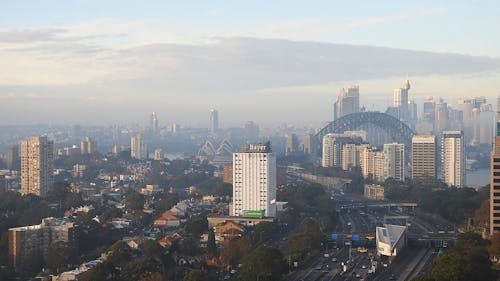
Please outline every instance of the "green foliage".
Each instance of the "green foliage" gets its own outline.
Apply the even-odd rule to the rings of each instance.
[[[457,241],[457,246],[453,249],[445,252],[436,258],[433,262],[430,269],[426,275],[412,281],[438,281],[442,280],[457,281],[491,281],[496,280],[495,273],[491,268],[491,264],[488,252],[486,248],[488,243],[477,234],[471,232],[459,235]]]
[[[130,192],[125,198],[126,205],[127,209],[134,211],[142,210],[144,207],[145,199],[143,195],[137,192]]]
[[[208,228],[208,223],[206,214],[198,214],[200,215],[195,215],[190,217],[185,223],[183,228],[185,233],[189,236],[195,237],[197,238],[201,236]]]
[[[207,251],[209,254],[216,255],[217,253],[217,248],[216,244],[214,231],[211,229],[210,229],[208,234],[207,247]]]
[[[184,279],[184,281],[217,281],[218,279],[216,275],[212,272],[201,270],[196,269],[189,272]]]
[[[241,237],[234,239],[230,240],[228,244],[224,248],[221,253],[220,257],[222,261],[225,265],[237,265],[251,250],[251,243],[249,239],[245,237]]]
[[[324,236],[320,230],[320,227],[317,221],[307,218],[301,222],[300,227],[298,232],[292,234],[289,238],[287,244],[287,254],[295,256],[300,259],[304,258],[311,253],[311,250],[316,250],[321,248],[321,244],[324,239]]]
[[[424,185],[420,184],[402,185],[398,183],[387,183],[385,194],[386,198],[393,200],[417,202],[422,210],[439,215],[448,220],[455,223],[462,223],[469,218],[474,217],[474,213],[489,196],[489,187],[484,187],[479,191],[469,188],[453,188],[443,187],[436,185]]]
[[[241,281],[253,281],[257,280],[262,281],[277,281],[282,280],[282,276],[287,270],[287,266],[282,253],[276,248],[264,246],[260,246],[248,255],[244,260],[241,275]]]
[[[258,224],[253,228],[252,236],[251,234],[251,236],[254,243],[262,242],[270,238],[274,235],[278,234],[280,229],[278,224],[274,222],[262,222]]]
[[[55,273],[60,273],[70,269],[70,268],[78,263],[77,257],[78,257],[75,247],[65,242],[59,241],[54,243],[49,247],[46,259],[46,264],[48,268],[52,269]]]

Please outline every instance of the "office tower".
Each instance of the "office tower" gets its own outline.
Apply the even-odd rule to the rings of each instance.
[[[148,157],[148,153],[147,146],[142,134],[141,135],[140,133],[135,136],[131,138],[131,157],[136,159],[143,160],[147,159]]]
[[[479,121],[478,121],[480,129],[479,128],[480,133],[479,144],[490,144],[493,142],[493,138],[495,129],[495,114],[492,108],[492,104],[482,104],[480,108],[480,112]]]
[[[410,88],[410,85],[409,80],[405,80],[403,87],[401,88],[394,89],[393,103],[393,107],[397,109],[398,119],[402,120],[403,121],[408,122],[409,117],[408,104],[409,99],[408,98],[408,92]]]
[[[359,112],[360,107],[359,104],[359,86],[352,86],[346,87],[341,89],[339,93],[337,101],[334,104],[334,112],[333,121],[345,115]]]
[[[310,134],[308,134],[304,136],[303,141],[303,153],[307,155],[315,155],[316,153],[316,146],[317,142],[314,136]]]
[[[471,120],[471,135],[470,144],[474,145],[478,145],[480,143],[481,125],[479,122],[481,113],[479,109],[478,108],[474,108],[472,109]],[[466,129],[468,128],[463,128]]]
[[[432,124],[433,125],[434,125],[435,119],[435,102],[433,98],[434,97],[429,97],[424,101],[423,110],[423,120]]]
[[[82,155],[89,154],[94,154],[96,151],[96,142],[89,137],[86,137],[85,139],[81,141],[81,148],[80,146],[81,153]]]
[[[210,117],[209,132],[214,134],[218,132],[219,126],[218,115],[218,111],[215,109],[210,109]]]
[[[285,154],[288,155],[294,154],[298,152],[298,140],[297,135],[292,133],[293,134],[288,134],[286,137],[286,147]]]
[[[272,153],[270,143],[247,144],[243,146],[239,153],[233,153],[233,202],[232,207],[234,216],[244,216],[249,212],[255,211],[264,213],[266,217],[276,217],[276,179],[277,175],[276,156]]]
[[[158,160],[156,161],[162,160],[164,159],[164,155],[163,150],[159,148],[160,149],[155,149],[154,154],[154,160]]]
[[[436,137],[433,135],[415,135],[412,139],[412,179],[416,181],[430,182],[431,183],[436,181],[437,169],[436,156],[437,150],[437,146]]]
[[[154,135],[158,134],[159,130],[159,123],[156,112],[152,112],[151,116],[150,117],[150,129],[152,134]]]
[[[448,129],[448,109],[447,102],[446,104],[441,98],[439,102],[435,104],[435,120],[434,131],[437,132],[442,132]]]
[[[53,174],[53,162],[54,158],[53,141],[49,141],[47,137],[37,136],[39,137],[32,137],[29,139],[21,142],[21,192],[23,195],[30,194],[35,194],[43,197],[47,195],[47,193],[52,187],[54,181]]]
[[[417,105],[413,100],[410,100],[408,106],[408,112],[409,116],[408,117],[408,123],[412,129],[415,129],[418,118],[418,114]]]
[[[7,151],[6,156],[6,163],[7,167],[9,170],[18,169],[20,161],[19,152],[19,145],[11,145]]]
[[[494,139],[492,153],[491,152],[490,187],[490,235],[492,235],[496,232],[500,231],[500,97],[497,100],[496,125],[496,134]]]
[[[462,131],[444,131],[442,139],[442,165],[443,181],[449,186],[463,187],[465,184],[465,156],[464,137]]]
[[[42,219],[41,224],[37,225],[26,226],[11,228],[8,231],[9,245],[8,243],[9,256],[15,269],[16,268],[22,267],[25,260],[30,258],[32,259],[34,254],[39,253],[46,259],[50,247],[53,243],[61,241],[71,244],[75,243],[77,238],[75,225],[66,218],[55,218],[51,217]]]
[[[259,125],[252,121],[247,121],[244,126],[244,131],[245,139],[248,140],[256,140],[259,136]]]
[[[394,143],[390,143],[388,144],[384,144],[384,148],[383,150],[386,163],[387,174],[386,175],[387,178],[392,178],[399,181],[405,181],[405,149],[404,144]]]

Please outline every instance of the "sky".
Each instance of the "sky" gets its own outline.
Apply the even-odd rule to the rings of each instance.
[[[460,97],[487,96],[493,104],[500,91],[500,24],[497,13],[500,9],[500,1],[219,1],[43,0],[3,1],[0,11],[0,125],[32,124],[147,124],[151,111],[156,111],[161,124],[177,123],[192,126],[208,127],[209,108],[218,108],[221,127],[242,125],[248,119],[264,125],[285,123],[316,126],[331,119],[333,104],[341,87],[353,84],[360,85],[361,103],[369,110],[383,110],[392,102],[392,89],[400,87],[405,79],[410,79],[412,86],[410,96],[419,104],[428,96],[442,97],[453,105]]]

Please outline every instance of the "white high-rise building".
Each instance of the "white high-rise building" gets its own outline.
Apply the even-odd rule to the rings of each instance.
[[[142,134],[141,135],[140,133],[135,136],[131,138],[131,157],[136,159],[143,160],[147,159],[148,157],[148,153],[147,146]]]
[[[322,167],[342,167],[342,149],[345,144],[354,143],[361,143],[362,141],[361,137],[349,136],[345,134],[329,134],[323,135],[322,144]]]
[[[399,181],[405,181],[405,149],[404,144],[394,143],[390,143],[388,144],[384,144],[384,150],[383,150],[385,158],[386,164],[387,178],[392,178]]]
[[[345,144],[342,149],[342,169],[344,170],[348,170],[353,167],[361,167],[361,164],[364,151],[368,148],[369,148],[369,144],[363,144],[359,145],[355,144]]]
[[[218,129],[219,129],[218,112],[216,109],[210,109],[210,117],[209,132],[212,133],[217,133]]]
[[[21,142],[21,192],[23,195],[30,194],[35,194],[39,196],[46,196],[54,181],[53,170],[53,161],[54,157],[53,142],[46,137],[32,137],[29,139]]]
[[[380,151],[373,150],[370,148],[366,148],[362,150],[361,155],[362,155],[361,166],[362,173],[365,178],[372,177],[376,181],[383,182],[387,177],[387,168],[385,156],[384,152]]]
[[[276,217],[276,155],[272,153],[270,143],[248,144],[243,147],[240,152],[233,154],[233,200],[232,207],[233,215],[238,216],[244,216],[250,212],[263,211],[266,217]]]
[[[345,115],[359,112],[360,108],[359,103],[359,86],[350,86],[341,89],[339,93],[337,101],[334,104],[334,116],[333,121]]]
[[[465,163],[464,140],[463,131],[444,131],[442,141],[442,165],[443,181],[449,186],[463,187],[465,184]]]

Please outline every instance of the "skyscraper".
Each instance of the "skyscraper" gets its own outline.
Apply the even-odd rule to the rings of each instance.
[[[81,148],[80,146],[81,153],[82,155],[87,154],[94,154],[96,151],[96,143],[90,137],[86,137],[85,139],[81,141]]]
[[[433,135],[415,135],[412,139],[412,179],[416,181],[432,182],[436,182],[437,169],[436,160],[437,146],[436,137]]]
[[[272,153],[270,143],[248,144],[243,146],[239,153],[233,153],[233,214],[236,216],[243,216],[250,211],[262,211],[268,217],[275,217],[276,215],[276,156]]]
[[[393,107],[397,109],[398,118],[403,121],[407,122],[409,121],[408,98],[408,92],[410,88],[410,85],[409,80],[405,80],[403,87],[401,88],[394,89],[393,103]]]
[[[350,86],[341,89],[339,93],[337,101],[334,104],[334,108],[333,121],[345,115],[359,112],[360,108],[359,103],[359,86]]]
[[[465,156],[464,137],[462,131],[444,131],[442,139],[442,165],[443,181],[449,186],[463,187],[465,184]]]
[[[448,124],[449,119],[448,112],[448,104],[441,99],[438,103],[435,103],[435,116],[434,121],[435,119],[434,131],[437,132],[442,132],[448,129]]]
[[[218,129],[219,129],[218,112],[216,109],[210,109],[210,117],[209,132],[214,134],[217,133]]]
[[[150,117],[150,129],[152,134],[155,135],[159,132],[159,123],[156,112],[152,112],[151,116]]]
[[[11,170],[14,169],[18,169],[20,160],[19,153],[19,145],[13,145],[8,148],[6,156],[6,162],[7,168]]]
[[[500,97],[497,100],[496,127],[496,135],[494,139],[493,147],[491,155],[490,184],[490,235],[493,235],[493,233],[500,231]]]
[[[386,163],[387,171],[387,178],[392,178],[399,181],[405,181],[405,149],[404,144],[394,143],[390,143],[388,144],[384,144],[384,150],[383,150]]]
[[[53,161],[54,157],[53,146],[53,141],[49,141],[47,137],[37,136],[39,137],[32,137],[29,139],[21,142],[21,192],[23,195],[30,194],[35,194],[43,197],[47,195],[47,193],[52,187],[54,181],[53,174]]]
[[[136,159],[143,160],[147,159],[148,157],[148,153],[147,146],[142,134],[141,135],[140,133],[135,136],[131,138],[131,157]]]
[[[290,155],[298,152],[298,139],[296,134],[292,133],[286,136],[286,146],[285,153],[286,155]]]

